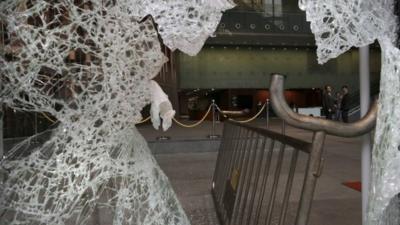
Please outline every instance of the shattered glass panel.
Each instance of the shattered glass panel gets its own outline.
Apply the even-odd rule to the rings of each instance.
[[[382,36],[395,42],[396,36],[397,24],[393,13],[391,1],[387,0],[382,1],[364,0],[337,0],[333,1],[327,0],[299,0],[299,7],[306,11],[306,18],[311,24],[311,29],[315,36],[317,47],[317,54],[319,63],[324,63],[330,59],[338,56],[353,47],[360,47],[372,43],[377,39]]]
[[[1,45],[0,69],[3,86],[0,93],[0,101],[15,109],[49,113],[59,121],[58,127],[52,131],[49,140],[42,145],[32,145],[29,139],[13,148],[1,163],[0,176],[0,224],[50,224],[54,225],[75,224],[129,224],[164,225],[168,224],[185,225],[189,222],[166,177],[152,156],[146,142],[134,127],[141,119],[140,110],[151,101],[150,81],[158,73],[166,59],[161,50],[158,33],[170,49],[178,49],[192,55],[198,52],[206,39],[213,33],[222,15],[222,11],[234,7],[229,1],[169,0],[106,0],[98,1],[76,0],[5,0],[0,3],[0,21],[5,24],[7,38]]]
[[[398,197],[400,190],[400,106],[400,51],[396,46],[397,38],[397,19],[394,13],[393,0],[384,0],[380,1],[372,0],[300,0],[299,5],[301,9],[305,10],[318,46],[317,53],[319,62],[323,63],[330,59],[338,56],[352,47],[365,46],[378,39],[382,50],[382,59],[381,80],[378,117],[374,142],[370,194],[367,223],[369,225],[399,225],[400,207]]]

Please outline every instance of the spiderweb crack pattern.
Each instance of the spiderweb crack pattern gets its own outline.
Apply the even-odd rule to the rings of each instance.
[[[397,19],[394,13],[394,0],[388,0],[377,1],[371,0],[339,0],[335,1],[325,0],[300,0],[299,5],[301,9],[305,10],[318,46],[317,53],[319,62],[323,63],[330,59],[338,56],[352,47],[361,47],[372,43],[377,39],[382,49],[382,63],[378,116],[373,149],[370,191],[367,225],[398,225],[400,220],[400,207],[399,203],[400,183],[400,153],[398,149],[400,145],[400,106],[399,102],[400,96],[400,51],[396,45],[398,28]]]
[[[192,55],[197,53],[208,36],[214,32],[224,10],[234,6],[227,1],[171,0],[104,0],[100,1],[72,0],[8,0],[0,2],[0,20],[6,24],[7,41],[1,46],[0,69],[3,87],[0,93],[0,100],[14,109],[50,113],[61,123],[53,132],[49,140],[42,145],[33,149],[29,139],[13,148],[1,165],[8,172],[7,177],[0,185],[0,224],[60,225],[69,224],[105,224],[188,225],[189,221],[178,201],[166,177],[153,158],[145,141],[135,128],[134,123],[141,120],[140,110],[150,101],[149,81],[157,75],[166,59],[162,53],[155,23],[165,44],[172,49],[179,49]],[[101,216],[101,221],[95,221]]]
[[[392,2],[387,0],[383,1],[359,0],[339,0],[335,1],[325,0],[318,1],[314,0],[300,0],[299,5],[301,9],[306,10],[306,18],[311,24],[311,29],[315,36],[317,47],[317,54],[319,63],[324,63],[330,59],[335,58],[348,50],[352,47],[361,47],[372,43],[380,36],[384,36],[394,41],[397,37],[396,33],[397,25],[393,12]]]

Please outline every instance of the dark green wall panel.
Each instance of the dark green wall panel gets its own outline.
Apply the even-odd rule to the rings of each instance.
[[[354,88],[358,87],[358,50],[352,50],[335,59],[331,60],[322,66],[317,63],[315,50],[290,48],[290,49],[283,48],[225,47],[205,47],[197,56],[192,57],[179,53],[179,70],[180,88],[184,89],[195,88],[267,88],[269,84],[269,75],[274,72],[281,73],[287,75],[287,88],[309,88],[320,87],[326,84],[330,84],[334,87],[338,88],[344,84]],[[379,79],[380,55],[378,51],[371,51],[371,69],[373,80]]]

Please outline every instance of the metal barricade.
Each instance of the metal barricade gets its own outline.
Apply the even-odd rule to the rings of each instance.
[[[211,191],[221,225],[256,225],[260,224],[271,225],[307,225],[317,180],[321,173],[323,162],[322,153],[325,136],[329,134],[344,137],[358,136],[368,132],[374,128],[377,110],[376,102],[367,115],[359,121],[348,124],[300,115],[291,110],[284,99],[283,90],[284,76],[273,74],[271,81],[271,101],[274,112],[289,125],[315,132],[311,143],[269,130],[250,126],[246,124],[230,121],[225,122],[223,135],[213,178]]]
[[[213,178],[212,193],[219,218],[223,225],[228,224],[232,225],[237,224],[272,224],[272,222],[279,222],[273,224],[285,224],[290,199],[294,180],[296,177],[296,186],[299,186],[299,177],[295,175],[297,170],[302,171],[307,170],[303,180],[303,193],[313,193],[316,180],[320,173],[323,136],[314,136],[314,144],[309,143],[268,130],[230,121],[225,123],[223,137],[218,157],[215,173]],[[300,208],[297,219],[291,218],[299,221],[304,220],[304,215],[308,215],[310,200],[309,195],[299,201]],[[309,168],[304,168],[304,163],[298,164],[299,156],[303,160],[309,161]],[[299,193],[293,195],[299,196]]]

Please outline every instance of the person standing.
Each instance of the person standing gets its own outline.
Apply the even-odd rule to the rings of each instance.
[[[342,111],[341,113],[343,122],[348,123],[348,115],[350,108],[349,90],[347,85],[344,85],[342,88],[342,93],[341,110]]]
[[[341,119],[341,106],[342,96],[340,92],[336,92],[335,95],[335,120],[340,121]]]
[[[327,119],[333,119],[333,118],[335,111],[334,112],[335,106],[335,102],[334,98],[332,94],[332,88],[330,85],[326,85],[325,88],[323,95],[322,104],[323,102],[323,109]]]

